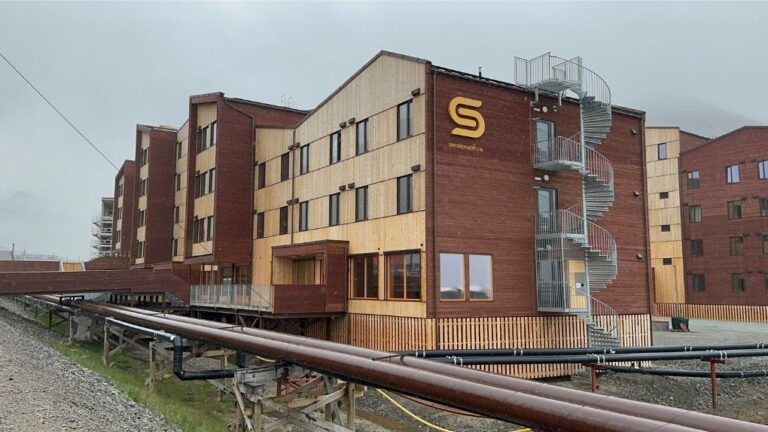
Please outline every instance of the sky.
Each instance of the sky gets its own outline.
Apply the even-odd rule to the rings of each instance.
[[[312,109],[381,49],[428,59],[437,65],[475,73],[480,65],[484,76],[512,82],[514,56],[531,58],[547,52],[566,58],[581,56],[585,65],[600,74],[611,86],[613,103],[646,111],[648,125],[676,126],[707,136],[716,136],[743,125],[768,123],[765,81],[767,73],[768,3],[571,2],[453,3],[282,2],[260,3],[139,3],[0,3],[0,50],[96,145],[117,165],[133,157],[136,123],[180,125],[185,121],[189,95],[221,91],[230,96],[282,105],[289,98],[295,108]],[[91,219],[98,213],[101,196],[112,196],[115,171],[0,59],[0,249],[10,247],[82,260],[91,257]]]

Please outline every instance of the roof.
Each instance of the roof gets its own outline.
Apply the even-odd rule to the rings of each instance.
[[[216,99],[221,98],[229,102],[244,104],[262,107],[271,109],[275,109],[297,113],[301,114],[305,114],[309,113],[309,110],[305,110],[288,107],[239,98],[225,97],[224,92],[213,92],[204,94],[192,95],[190,97],[190,101],[192,104],[205,103],[213,103]]]
[[[768,126],[749,125],[743,126],[726,133],[720,136],[710,140],[704,144],[689,150],[680,153],[682,154],[689,153],[695,151],[708,146],[713,143],[717,143],[736,134],[749,130],[761,130],[763,129],[768,130]]]
[[[148,132],[152,131],[169,132],[177,132],[178,130],[169,126],[165,126],[163,125],[159,126],[155,126],[142,124],[137,124],[137,129],[143,131]]]
[[[713,139],[712,137],[708,137],[701,135],[688,131],[682,129],[678,126],[645,126],[646,129],[675,129],[679,130],[680,133],[684,133],[691,136],[701,139],[709,140]]]

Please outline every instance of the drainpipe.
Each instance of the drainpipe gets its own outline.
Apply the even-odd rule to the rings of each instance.
[[[437,265],[438,255],[436,247],[437,220],[436,209],[437,186],[436,179],[437,174],[436,169],[437,148],[436,139],[436,83],[438,72],[432,70],[432,89],[431,93],[432,103],[432,196],[432,270],[432,286],[438,288],[433,290],[433,298],[435,317],[434,329],[435,339],[435,348],[439,348],[440,336],[439,318],[440,290],[435,278]]]

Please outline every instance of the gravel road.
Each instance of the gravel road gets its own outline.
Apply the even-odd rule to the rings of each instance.
[[[0,431],[24,432],[29,431],[97,431],[101,432],[172,431],[159,416],[136,404],[97,374],[74,363],[47,346],[42,340],[51,340],[59,337],[39,326],[0,308]]]

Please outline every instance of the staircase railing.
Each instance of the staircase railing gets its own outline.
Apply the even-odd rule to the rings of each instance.
[[[604,256],[610,259],[616,259],[616,243],[612,234],[601,226],[594,223],[595,222],[588,221],[588,233],[587,237],[589,242],[590,249],[599,251],[600,255]],[[583,214],[583,203],[580,202],[562,211],[570,213],[574,216],[578,217],[581,222],[583,218],[575,215]],[[583,234],[583,227],[580,232]]]
[[[598,74],[582,65],[580,56],[569,60],[546,53],[538,57],[529,60],[515,57],[515,79],[516,83],[524,86],[531,87],[546,81],[555,81],[568,82],[579,86],[579,92],[593,97],[595,101],[601,102],[607,105],[611,105],[611,92],[609,86]]]
[[[621,334],[621,319],[617,311],[607,304],[599,300],[593,296],[590,296],[591,316],[592,322],[599,326],[613,337],[619,338]],[[575,290],[581,295],[588,295],[582,289],[578,288]]]
[[[539,213],[537,216],[536,236],[550,235],[584,235],[584,227],[583,218],[572,212],[567,210],[555,210],[557,211]]]
[[[594,175],[603,182],[613,184],[614,176],[613,168],[610,160],[601,153],[587,146],[585,147],[585,155],[586,161],[585,166],[585,170]]]
[[[535,165],[558,161],[582,162],[581,149],[581,144],[579,141],[579,133],[571,137],[566,137],[558,136],[553,139],[548,139],[544,141],[537,142],[535,156]]]

